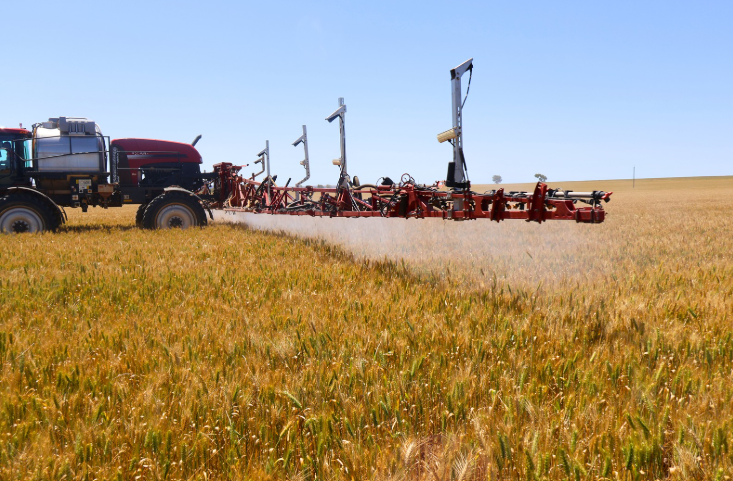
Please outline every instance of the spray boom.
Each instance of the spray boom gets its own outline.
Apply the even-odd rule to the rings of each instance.
[[[498,222],[505,220],[522,220],[540,223],[550,220],[568,220],[580,223],[602,223],[606,216],[601,202],[608,202],[612,193],[603,191],[581,192],[550,188],[542,182],[538,182],[532,192],[518,191],[507,192],[499,189],[478,193],[471,190],[463,150],[463,135],[462,112],[470,87],[470,76],[465,96],[462,100],[461,77],[468,71],[472,76],[473,58],[451,70],[452,115],[453,127],[438,135],[438,142],[450,142],[453,148],[453,159],[448,166],[447,179],[430,185],[419,184],[409,174],[404,174],[398,184],[386,178],[381,184],[359,184],[357,178],[350,184],[347,168],[345,140],[345,119],[346,107],[343,98],[339,98],[339,108],[325,119],[329,122],[339,119],[341,157],[332,162],[341,168],[339,182],[336,188],[300,187],[310,176],[306,127],[303,125],[303,135],[294,142],[293,146],[304,144],[306,177],[294,186],[275,187],[270,176],[269,140],[265,149],[258,154],[260,162],[266,165],[267,177],[262,183],[255,181],[256,174],[250,179],[244,179],[237,174],[240,168],[227,162],[213,166],[218,174],[220,190],[218,199],[226,199],[213,207],[223,207],[227,210],[282,215],[303,215],[317,217],[359,217],[438,218],[456,220],[488,219]],[[442,190],[442,185],[449,187],[451,191]]]

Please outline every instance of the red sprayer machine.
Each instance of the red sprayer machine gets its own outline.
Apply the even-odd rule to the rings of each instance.
[[[360,184],[358,177],[349,175],[346,152],[345,122],[347,109],[341,97],[337,109],[325,119],[330,123],[338,120],[340,135],[340,157],[332,162],[339,167],[339,178],[335,188],[317,188],[302,185],[310,176],[307,129],[292,145],[303,145],[306,176],[293,187],[275,185],[277,176],[271,176],[269,140],[254,164],[261,164],[261,170],[245,178],[240,173],[243,167],[226,162],[216,164],[212,173],[200,172],[202,159],[195,147],[200,135],[191,144],[138,138],[111,140],[102,134],[97,123],[84,118],[60,117],[34,125],[32,130],[0,128],[0,232],[37,232],[57,229],[65,220],[65,208],[118,207],[127,204],[139,204],[136,219],[139,226],[149,228],[182,228],[206,225],[206,210],[221,209],[231,212],[243,211],[261,214],[331,217],[372,217],[437,218],[456,220],[489,219],[493,220],[522,219],[527,221],[568,220],[585,223],[602,223],[606,215],[601,203],[609,201],[611,193],[602,191],[580,192],[551,188],[539,181],[532,192],[506,192],[500,189],[479,193],[472,191],[463,150],[462,110],[470,88],[473,64],[472,58],[451,70],[452,128],[438,135],[438,141],[452,144],[453,158],[449,164],[446,180],[429,185],[419,184],[407,173],[397,183],[385,176],[374,184]],[[461,77],[469,72],[467,96],[462,98]],[[266,176],[261,182],[256,179],[264,172]]]

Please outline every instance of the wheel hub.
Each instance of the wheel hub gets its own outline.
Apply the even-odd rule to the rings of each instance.
[[[158,229],[166,229],[177,228],[184,229],[196,226],[195,215],[189,207],[184,204],[174,203],[164,206],[156,216],[155,224]]]
[[[17,233],[23,233],[28,232],[32,229],[31,228],[30,224],[24,220],[18,220],[13,223],[11,227],[11,231]]]
[[[14,205],[0,213],[0,233],[32,233],[43,232],[45,227],[43,218],[37,211],[30,206],[22,205]]]

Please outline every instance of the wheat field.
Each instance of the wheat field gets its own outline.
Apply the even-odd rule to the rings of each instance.
[[[134,208],[69,212],[69,223],[59,233],[0,237],[0,479],[72,480],[253,479],[392,480],[731,479],[733,468],[733,260],[732,179],[728,177],[654,180],[592,182],[592,188],[616,191],[603,225],[415,221],[311,219],[295,224],[260,216],[249,226],[220,223],[198,230],[154,232],[134,228]],[[561,186],[583,191],[588,185],[568,183]]]

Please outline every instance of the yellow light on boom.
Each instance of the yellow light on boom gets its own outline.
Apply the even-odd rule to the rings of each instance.
[[[457,134],[455,128],[452,128],[437,135],[437,138],[439,142],[440,143],[457,138]]]

